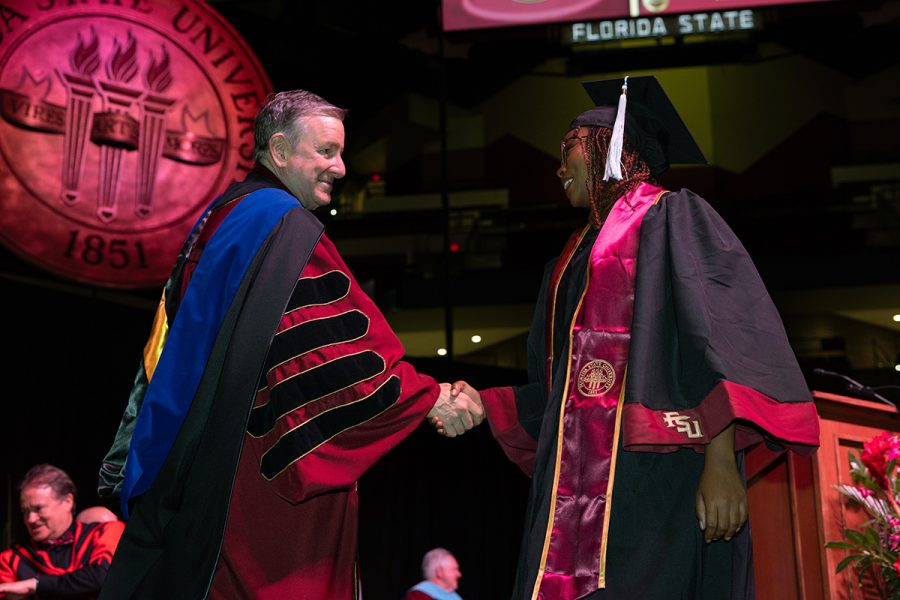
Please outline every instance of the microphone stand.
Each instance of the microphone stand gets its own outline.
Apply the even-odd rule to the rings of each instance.
[[[864,385],[845,375],[835,372],[819,368],[814,368],[813,373],[840,379],[845,382],[845,390],[861,394],[866,397],[888,405],[897,408],[896,404],[878,393],[879,390],[890,389],[900,389],[900,386],[890,385],[873,387]]]

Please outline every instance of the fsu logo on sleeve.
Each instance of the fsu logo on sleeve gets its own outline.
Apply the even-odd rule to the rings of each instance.
[[[0,3],[0,240],[17,254],[61,276],[97,285],[125,287],[157,286],[165,280],[186,234],[200,213],[226,186],[253,166],[253,118],[270,90],[268,78],[245,43],[222,17],[198,0],[20,0]]]

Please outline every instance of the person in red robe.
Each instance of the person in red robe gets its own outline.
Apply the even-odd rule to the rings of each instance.
[[[776,310],[749,256],[728,226],[704,200],[689,190],[668,191],[655,182],[671,163],[702,163],[706,160],[654,76],[584,84],[597,106],[575,117],[562,139],[558,178],[571,205],[588,210],[588,223],[571,237],[559,258],[546,269],[528,342],[529,385],[486,389],[480,393],[493,434],[509,457],[533,478],[513,599],[729,600],[755,597],[742,450],[759,442],[809,455],[818,446],[818,420],[813,402]],[[461,380],[453,388],[477,397],[478,393]]]
[[[362,290],[311,212],[330,203],[333,183],[345,175],[343,111],[306,90],[274,94],[261,109],[255,123],[256,165],[244,181],[233,184],[207,210],[187,239],[166,288],[119,434],[101,468],[101,493],[119,497],[129,522],[101,595],[101,599],[168,598],[352,600],[359,597],[357,554],[358,478],[415,429],[427,414],[446,417],[457,434],[480,423],[483,410],[468,397],[451,399],[449,384],[439,384],[403,361],[403,347],[374,303]]]
[[[76,488],[70,477],[62,470],[49,464],[40,464],[33,467],[27,472],[19,486],[21,513],[30,538],[28,544],[16,544],[0,554],[0,597],[15,600],[26,598],[66,598],[86,600],[97,598],[124,527],[123,523],[115,519],[101,523],[82,523],[74,518]]]

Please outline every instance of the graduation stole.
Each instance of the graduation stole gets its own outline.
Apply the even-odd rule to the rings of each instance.
[[[642,219],[649,208],[658,201],[665,190],[647,183],[643,183],[616,202],[601,229],[591,251],[585,288],[572,320],[565,389],[561,403],[553,489],[541,563],[531,598],[562,600],[578,598],[605,586],[606,546],[620,424],[620,412],[631,334],[637,256]],[[559,279],[554,272],[551,299],[556,297]],[[564,270],[569,259],[559,260]]]

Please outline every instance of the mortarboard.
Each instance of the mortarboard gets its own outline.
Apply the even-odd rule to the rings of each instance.
[[[707,164],[705,157],[678,113],[654,76],[642,76],[619,79],[584,82],[583,85],[597,107],[584,112],[572,121],[571,128],[583,126],[608,127],[613,131],[604,179],[621,179],[620,164],[622,136],[639,152],[655,176],[665,171],[670,164]]]

